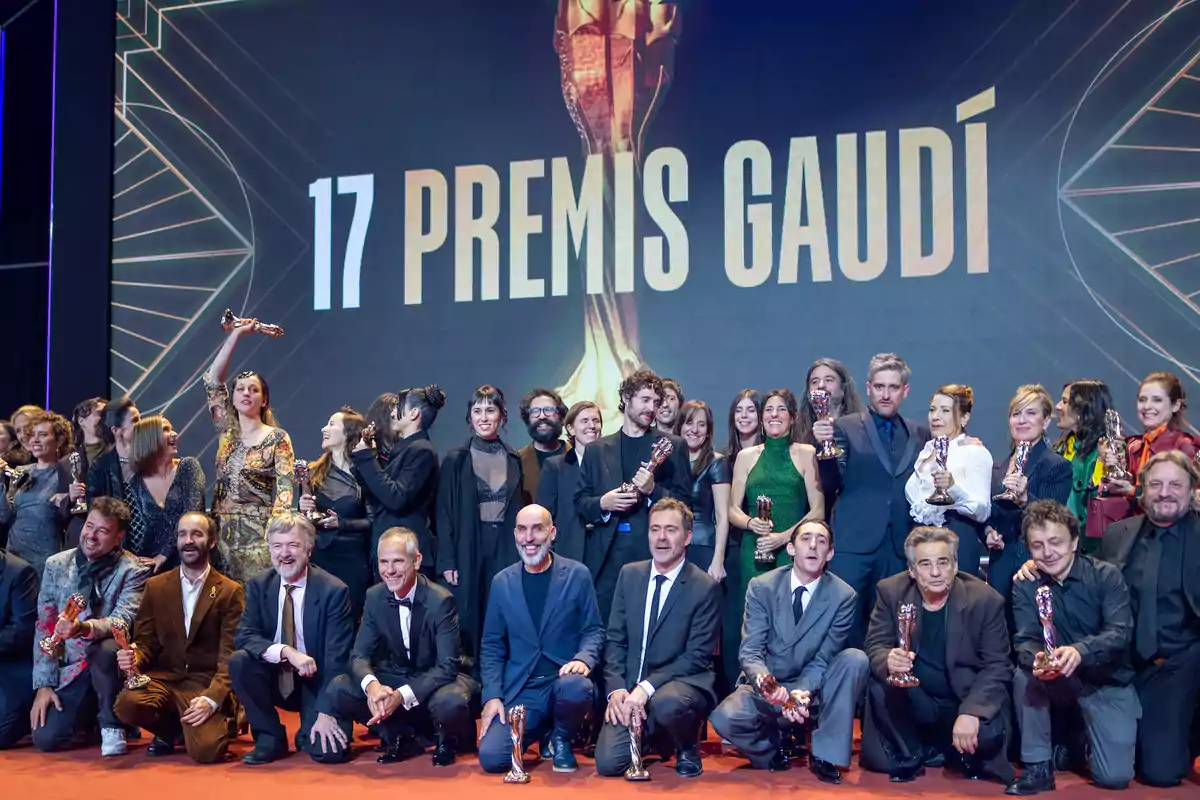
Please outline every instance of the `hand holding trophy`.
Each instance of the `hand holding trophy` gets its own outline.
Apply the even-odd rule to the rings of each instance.
[[[1023,476],[1031,446],[1029,442],[1021,442],[1018,445],[1014,458],[1013,466],[1011,474]],[[1015,505],[1018,503],[1019,498],[1011,488],[1007,488],[1002,492],[992,497],[992,501]]]
[[[374,422],[370,422],[363,430],[361,436],[361,441],[369,448],[375,449],[376,445],[375,437],[376,435],[376,426]]]
[[[122,650],[137,650],[136,645],[131,643],[127,625],[123,620],[117,619],[112,622],[112,635],[114,640]],[[135,690],[145,687],[152,680],[147,676],[141,673],[135,665],[127,674],[127,678],[125,682],[125,687],[130,690]]]
[[[765,495],[759,495],[756,499],[756,517],[772,525],[773,499]],[[755,566],[761,568],[771,568],[777,565],[777,553],[772,550],[756,547],[754,558]],[[757,541],[762,542],[763,538],[759,537]]]
[[[898,607],[897,618],[898,648],[908,653],[912,653],[913,637],[915,632],[917,617],[916,604],[903,604]],[[913,688],[920,685],[919,679],[909,671],[898,675],[888,675],[887,683],[892,686],[900,688]]]
[[[644,764],[642,751],[644,722],[643,712],[635,708],[630,714],[629,726],[631,762],[624,775],[627,781],[641,782],[650,780],[650,774]]]
[[[261,333],[272,338],[281,338],[284,334],[284,329],[278,325],[261,323],[254,319],[236,317],[228,307],[221,316],[221,327],[227,333],[237,328],[244,328],[249,327],[251,332]]]
[[[1106,463],[1103,477],[1103,481],[1131,481],[1131,476],[1127,469],[1127,454],[1125,441],[1122,432],[1122,423],[1119,413],[1114,409],[1108,409],[1105,413],[1106,442],[1109,452],[1115,457],[1112,464]]]
[[[1058,678],[1058,671],[1061,666],[1054,654],[1057,648],[1055,631],[1053,620],[1054,615],[1052,593],[1049,586],[1039,586],[1035,593],[1035,600],[1038,616],[1043,628],[1043,644],[1044,650],[1035,657],[1034,670],[1049,679]]]
[[[763,698],[773,704],[778,704],[784,710],[808,709],[811,702],[811,695],[807,692],[797,689],[791,691],[782,703],[778,703],[773,698],[780,686],[776,678],[768,673],[759,675],[755,683],[755,687]]]
[[[530,775],[523,769],[524,736],[526,725],[526,709],[524,705],[515,705],[508,709],[508,718],[510,734],[512,744],[511,767],[508,773],[504,777],[503,782],[522,784],[530,782]]]
[[[295,481],[299,486],[301,497],[312,496],[311,473],[309,461],[298,459],[294,461],[293,473]],[[321,512],[314,507],[310,510],[304,511],[305,517],[316,526],[324,520],[328,518],[329,514]]]
[[[652,473],[666,460],[673,450],[673,443],[669,438],[663,437],[656,441],[652,447],[650,459],[642,463],[641,467]],[[637,487],[631,482],[626,482],[621,485],[620,490],[626,493],[638,492]]]
[[[936,470],[944,472],[947,468],[947,463],[949,447],[949,438],[945,436],[938,436],[932,442]],[[927,504],[937,506],[944,506],[953,505],[953,499],[945,489],[935,489],[933,493],[925,499]]]
[[[81,593],[75,593],[69,596],[62,610],[59,615],[59,619],[69,622],[75,622],[86,607],[87,601]],[[52,658],[62,657],[64,640],[55,633],[39,641],[39,646],[42,652]]]
[[[71,452],[68,457],[72,479],[75,483],[83,483],[85,478],[83,466],[82,457],[78,452]],[[87,514],[88,508],[86,497],[80,497],[73,503],[70,513],[74,515],[79,514]]]
[[[832,422],[830,398],[829,393],[822,389],[811,390],[809,397],[816,419]],[[844,450],[831,440],[822,443],[817,455],[818,460],[834,459],[844,455]]]

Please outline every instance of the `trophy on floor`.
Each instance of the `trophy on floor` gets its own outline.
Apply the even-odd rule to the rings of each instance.
[[[630,764],[626,771],[624,776],[627,781],[641,782],[650,780],[650,775],[644,764],[642,751],[644,722],[641,712],[635,709],[631,713],[629,728],[630,742]]]
[[[526,709],[524,705],[515,705],[508,709],[508,720],[512,745],[511,760],[511,767],[502,780],[506,783],[522,784],[530,782],[530,776],[523,768],[524,739],[526,724]]]
[[[221,319],[221,327],[227,333],[237,328],[251,326],[251,332],[260,333],[272,338],[281,338],[284,334],[284,329],[278,325],[262,323],[253,319],[236,317],[228,307],[223,313]]]
[[[370,448],[375,448],[376,444],[375,438],[376,434],[376,426],[374,422],[370,422],[362,431],[361,436],[361,441]]]
[[[1105,423],[1107,446],[1110,452],[1115,458],[1115,464],[1111,465],[1106,464],[1104,470],[1103,481],[1131,481],[1131,476],[1127,469],[1127,454],[1120,415],[1115,409],[1108,409],[1105,413]]]
[[[120,619],[115,619],[112,623],[112,638],[122,650],[137,650],[136,646],[130,642],[129,630],[125,622]],[[135,665],[127,674],[125,685],[126,689],[135,690],[142,688],[149,684],[151,679],[147,676],[141,673]]]
[[[64,607],[59,615],[59,620],[75,622],[86,607],[87,602],[84,596],[78,592],[69,596]],[[39,646],[43,653],[52,658],[60,658],[63,653],[63,640],[55,634],[39,640]]]
[[[310,465],[308,461],[297,459],[294,463],[294,479],[299,486],[301,496],[312,494]],[[330,515],[314,509],[304,512],[306,518],[316,526]]]
[[[85,477],[83,465],[82,456],[77,452],[71,452],[68,457],[72,479],[75,483],[83,483]],[[76,499],[69,513],[74,514],[86,514],[88,510],[88,506],[86,496]]]
[[[917,613],[915,604],[902,604],[898,607],[897,616],[898,648],[906,652],[912,652],[913,637],[916,629]],[[913,688],[920,685],[919,679],[909,671],[899,675],[888,675],[887,680],[889,685],[899,688]]]
[[[1028,456],[1031,449],[1030,443],[1021,441],[1018,445],[1015,455],[1012,469],[1010,474],[1021,476],[1024,475],[1024,470],[1028,460]],[[992,501],[1015,505],[1018,501],[1018,497],[1012,489],[1006,489],[993,497]]]
[[[787,698],[781,703],[777,703],[772,697],[779,687],[778,680],[772,675],[768,673],[759,675],[755,682],[755,686],[762,697],[772,704],[778,704],[783,710],[794,710],[800,708],[808,709],[811,702],[811,696],[809,692],[798,689],[790,691]]]
[[[777,552],[756,547],[754,558],[755,566],[762,569],[775,567],[777,563]],[[757,506],[756,517],[772,524],[773,499],[765,495],[759,495],[756,500]]]
[[[1043,652],[1038,654],[1033,665],[1034,669],[1043,672],[1057,672],[1062,665],[1053,654],[1057,648],[1055,630],[1053,620],[1054,615],[1052,593],[1049,586],[1039,586],[1035,593],[1035,601],[1038,617],[1042,625],[1043,637]]]
[[[832,421],[830,410],[830,396],[826,390],[818,389],[810,391],[809,397],[816,419]],[[821,444],[817,456],[818,460],[827,460],[837,458],[844,455],[844,450],[833,441],[829,440]]]
[[[946,471],[947,463],[949,447],[949,438],[945,436],[938,436],[933,441],[933,451],[937,471]],[[943,489],[935,489],[933,493],[925,499],[927,504],[937,506],[944,506],[953,505],[953,500],[947,491]]]
[[[673,450],[673,443],[669,438],[663,437],[656,441],[652,447],[650,459],[641,464],[641,468],[645,469],[652,473],[666,460]],[[631,482],[624,482],[620,488],[621,492],[629,493],[637,491],[637,487]]]

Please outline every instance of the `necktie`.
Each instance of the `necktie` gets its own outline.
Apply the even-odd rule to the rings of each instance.
[[[890,446],[893,440],[894,434],[894,421],[890,418],[886,418],[882,420],[883,424],[883,431],[885,442]]]
[[[297,587],[291,584],[286,584],[281,626],[281,644],[294,648],[296,644],[294,606],[292,594]],[[282,697],[286,699],[294,692],[295,677],[291,665],[285,662],[279,678],[279,686]]]
[[[803,599],[806,589],[803,585],[794,590],[792,607],[794,623],[798,624],[802,617],[803,613]]]
[[[647,641],[649,640],[649,636],[654,630],[657,624],[660,612],[660,608],[662,588],[666,581],[667,576],[663,575],[656,575],[655,578],[656,585],[652,596],[649,627],[647,633]]]
[[[1139,608],[1136,622],[1135,641],[1137,654],[1145,661],[1151,661],[1158,652],[1157,604],[1158,600],[1158,587],[1162,547],[1161,538],[1153,533],[1143,540],[1147,549],[1142,565],[1142,575],[1139,588]]]

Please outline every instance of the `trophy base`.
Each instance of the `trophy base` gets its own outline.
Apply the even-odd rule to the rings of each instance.
[[[935,490],[926,500],[927,504],[935,506],[949,506],[954,504],[953,498],[944,490]]]
[[[1011,490],[1007,490],[992,497],[992,501],[1007,506],[1013,506],[1017,505],[1017,497]]]
[[[889,685],[898,688],[914,688],[920,686],[920,681],[913,674],[904,674],[902,675],[889,675],[886,680]]]
[[[39,648],[48,657],[55,659],[61,658],[63,651],[63,644],[49,636],[39,641]]]
[[[844,449],[832,442],[827,442],[821,448],[816,456],[818,460],[827,460],[839,458],[845,454]]]
[[[777,558],[775,554],[772,554],[768,557],[761,557],[756,553],[754,560],[755,567],[761,569],[774,569],[778,564]]]
[[[625,773],[624,777],[626,781],[637,782],[645,782],[651,779],[650,774],[644,766],[638,767],[630,766]]]
[[[523,771],[518,773],[519,772],[510,771],[503,777],[503,782],[507,784],[525,784],[529,783],[531,779],[529,774]]]
[[[143,674],[129,676],[124,683],[126,689],[131,690],[136,690],[141,689],[148,685],[151,681],[151,678]]]
[[[72,506],[70,512],[72,515],[87,514],[89,509],[86,500],[81,499]]]
[[[1061,663],[1053,659],[1048,658],[1043,660],[1035,658],[1033,668],[1041,672],[1058,672],[1061,667]]]

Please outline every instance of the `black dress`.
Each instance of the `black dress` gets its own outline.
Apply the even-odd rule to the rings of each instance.
[[[331,464],[328,472],[319,486],[314,486],[314,500],[319,511],[334,511],[338,518],[338,526],[334,529],[317,526],[317,542],[310,560],[343,581],[348,588],[353,620],[357,623],[361,616],[366,591],[372,583],[371,548],[371,526],[363,496],[357,477]]]
[[[178,461],[175,475],[163,505],[159,506],[139,473],[134,473],[130,479],[126,498],[131,508],[131,524],[125,540],[125,548],[139,557],[152,558],[161,555],[167,558],[159,572],[172,569],[179,564],[176,542],[176,531],[179,520],[185,513],[205,511],[205,476],[199,461],[193,457],[185,457]]]

